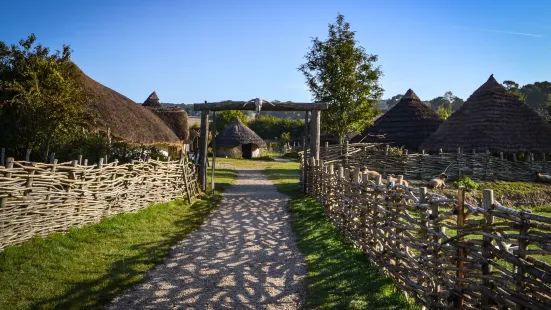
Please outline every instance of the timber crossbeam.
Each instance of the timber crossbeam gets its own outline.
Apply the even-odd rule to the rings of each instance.
[[[270,104],[266,102],[262,106],[262,111],[307,111],[324,110],[328,108],[328,103],[309,103],[287,102],[279,102]],[[212,111],[235,110],[255,110],[256,106],[253,102],[239,101],[227,101],[223,102],[203,103],[194,103],[194,111],[203,111],[208,110]]]

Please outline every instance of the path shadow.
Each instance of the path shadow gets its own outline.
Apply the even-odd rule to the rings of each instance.
[[[111,305],[113,309],[164,309],[168,308],[219,309],[264,309],[297,308],[303,299],[301,295],[306,266],[296,247],[290,225],[289,215],[286,211],[287,197],[277,192],[271,183],[257,171],[241,170],[240,175],[245,184],[234,184],[225,194],[219,208],[211,214],[206,224],[179,243],[172,251],[169,259],[149,272],[146,282],[125,293]]]

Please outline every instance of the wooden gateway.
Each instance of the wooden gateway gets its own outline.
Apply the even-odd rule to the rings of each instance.
[[[207,177],[207,167],[208,125],[210,111],[213,111],[212,141],[213,157],[211,174],[211,188],[214,192],[214,183],[215,159],[217,155],[216,151],[217,147],[215,116],[216,111],[231,110],[251,110],[259,112],[261,109],[267,111],[305,111],[305,127],[303,141],[303,149],[305,152],[309,141],[310,143],[310,155],[319,160],[320,140],[320,111],[328,108],[327,103],[297,103],[293,102],[277,103],[273,103],[265,101],[259,98],[248,101],[237,101],[209,103],[198,104],[194,104],[194,111],[202,111],[201,118],[200,146],[199,157],[199,179],[201,183],[203,191],[206,191]],[[311,112],[311,122],[308,121]],[[310,131],[310,139],[307,138]]]

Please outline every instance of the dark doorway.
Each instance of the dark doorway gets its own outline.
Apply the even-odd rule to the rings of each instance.
[[[248,143],[250,144],[244,144],[241,146],[242,152],[242,157],[247,159],[251,159],[252,157],[252,143]]]

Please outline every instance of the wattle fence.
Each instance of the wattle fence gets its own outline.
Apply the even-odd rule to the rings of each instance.
[[[431,309],[457,308],[462,309],[551,309],[551,218],[505,207],[495,200],[491,190],[484,190],[482,203],[467,204],[464,189],[460,188],[456,197],[451,198],[432,193],[425,188],[411,188],[396,184],[389,179],[385,184],[381,177],[371,180],[361,172],[362,163],[354,159],[351,154],[344,156],[338,153],[339,160],[327,152],[317,161],[311,158],[306,168],[306,179],[301,171],[301,183],[306,182],[307,192],[323,205],[327,216],[348,240],[363,250],[408,296],[413,298],[421,305]]]
[[[37,236],[46,236],[52,233],[65,232],[70,228],[98,222],[104,218],[115,214],[138,211],[153,203],[165,202],[176,199],[187,199],[190,203],[199,193],[195,167],[185,159],[174,161],[135,161],[120,166],[116,161],[105,165],[102,158],[97,165],[81,164],[77,159],[71,162],[46,164],[18,161],[8,158],[5,166],[0,166],[0,250],[8,246],[18,244]]]
[[[396,152],[381,144],[360,143],[345,145],[331,145],[321,148],[321,157],[327,162],[333,161],[348,165],[361,165],[382,173],[391,173],[397,175],[402,175],[407,179],[429,179],[437,176],[444,171],[452,179],[466,174],[472,178],[481,180],[534,181],[536,171],[547,173],[551,172],[551,156],[546,157],[545,154],[524,154],[525,158],[521,160],[517,154],[493,154],[489,152],[479,153],[460,150],[456,153],[443,153],[435,154]],[[305,158],[309,158],[308,152]]]

